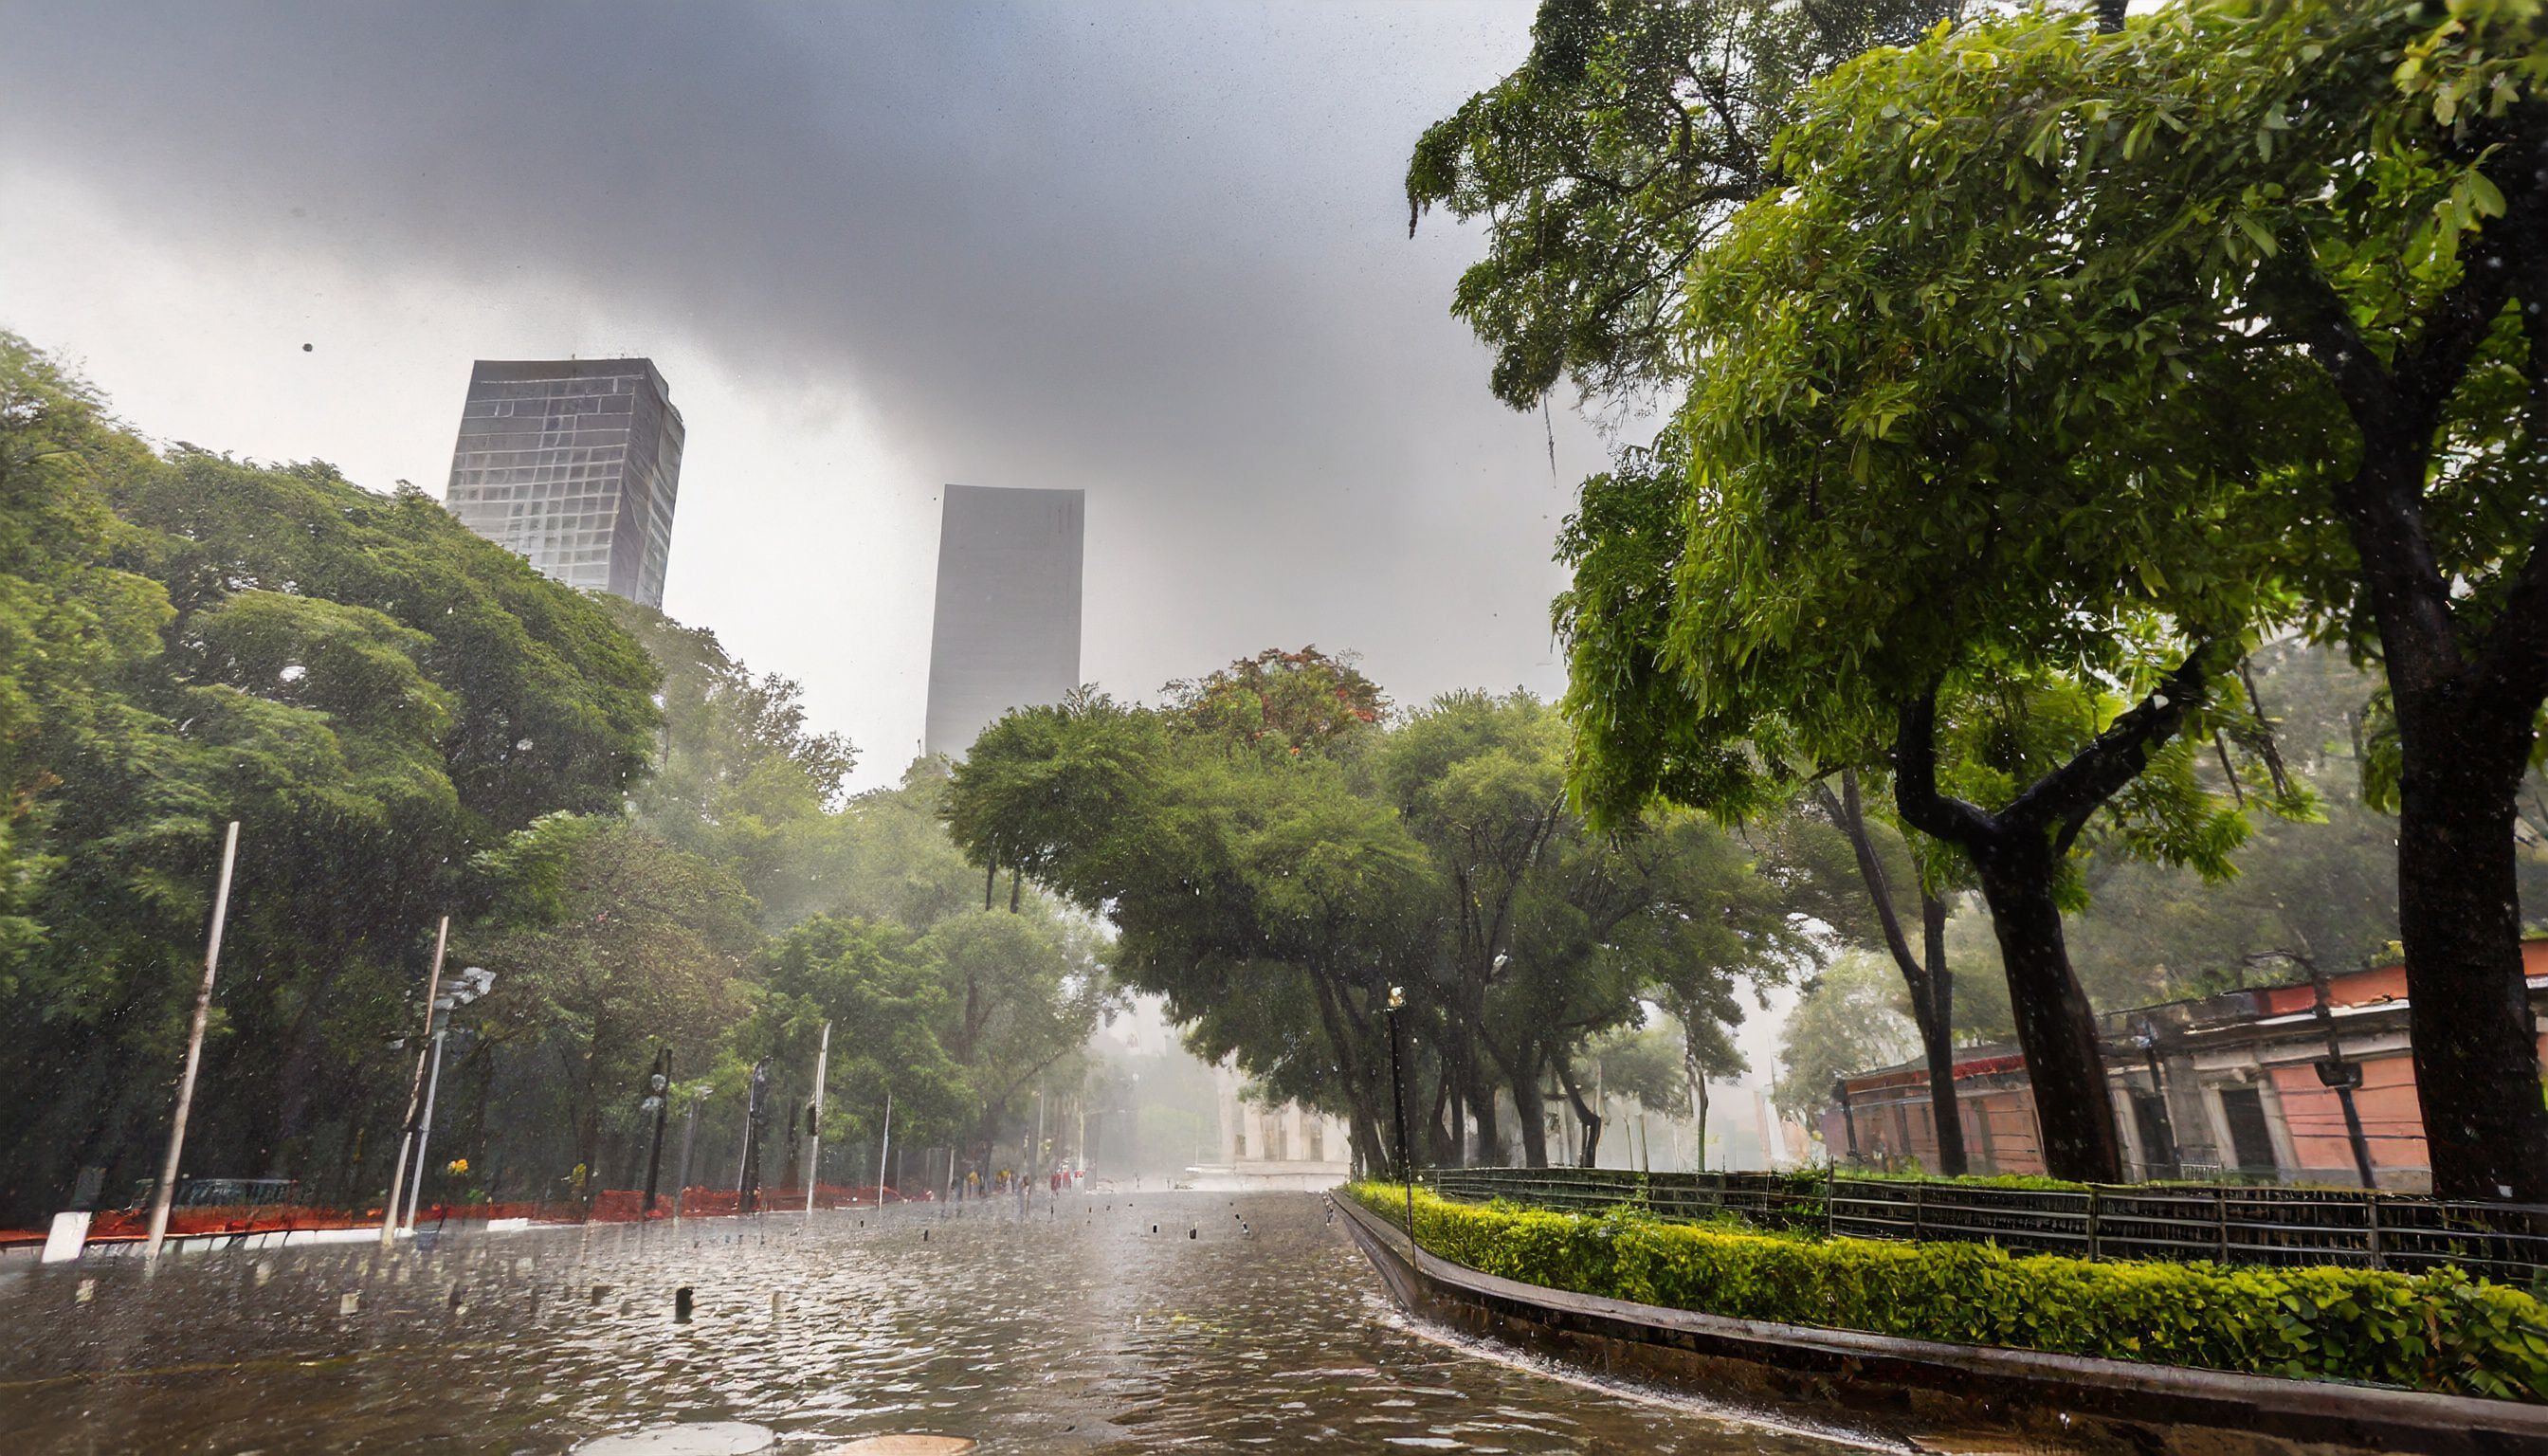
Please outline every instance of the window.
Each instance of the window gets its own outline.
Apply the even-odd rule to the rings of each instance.
[[[2279,1170],[2269,1126],[2258,1089],[2251,1087],[2224,1087],[2219,1092],[2224,1118],[2230,1134],[2235,1171],[2271,1175]]]

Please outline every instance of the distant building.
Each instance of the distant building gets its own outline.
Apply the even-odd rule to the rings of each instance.
[[[473,370],[446,494],[447,507],[475,532],[526,558],[539,572],[573,587],[603,591],[652,607],[661,607],[684,434],[663,378],[647,358],[477,362]]]
[[[2408,1035],[2408,1000],[2403,966],[2391,964],[2329,975],[2328,1016],[2321,1020],[2309,982],[2254,987],[2099,1016],[2101,1039],[2128,1176],[2145,1179],[2204,1177],[2346,1185],[2359,1182],[2352,1140],[2334,1084],[2350,1080],[2365,1156],[2380,1187],[2423,1191],[2431,1178]],[[1936,1170],[1936,1126],[1925,1063],[1911,1062],[1846,1077],[1838,1103],[1823,1117],[1822,1135],[1835,1161]],[[2014,1046],[1984,1046],[1956,1050],[1954,1075],[1970,1171],[1979,1174],[2044,1172],[2030,1078]],[[2534,1012],[2548,1011],[2548,940],[2523,944],[2528,993]],[[2328,1055],[2330,1028],[2342,1059]]]
[[[1199,1186],[1321,1190],[1346,1180],[1352,1167],[1351,1132],[1345,1120],[1292,1103],[1270,1104],[1258,1098],[1231,1058],[1214,1067],[1221,1158],[1207,1157],[1185,1171]]]
[[[946,495],[937,581],[924,751],[961,757],[983,728],[1014,707],[1057,702],[1079,684],[1084,499],[1082,491],[949,487]]]

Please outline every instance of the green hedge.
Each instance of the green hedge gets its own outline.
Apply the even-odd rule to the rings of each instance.
[[[2472,1280],[2453,1268],[2415,1276],[2336,1267],[2237,1267],[2208,1263],[2095,1262],[2050,1255],[2016,1256],[1989,1244],[1796,1237],[1660,1221],[1624,1207],[1599,1215],[1454,1203],[1419,1189],[1415,1197],[1416,1235],[1427,1251],[1479,1271],[1538,1285],[1734,1318],[1858,1330],[1889,1335],[2301,1378],[2333,1379],[2548,1404],[2548,1306],[2520,1291]],[[1347,1194],[1395,1226],[1408,1217],[1404,1186],[1357,1183]]]

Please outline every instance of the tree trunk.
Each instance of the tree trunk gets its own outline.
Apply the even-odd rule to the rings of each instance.
[[[1588,1106],[1568,1063],[1562,1058],[1555,1063],[1560,1083],[1583,1128],[1583,1140],[1576,1166],[1589,1169],[1596,1166],[1597,1147],[1604,1121],[1597,1111]]]
[[[2548,1203],[2548,1104],[2542,1104],[2537,1031],[2523,972],[2512,805],[2526,758],[2527,740],[2489,745],[2470,742],[2487,726],[2455,722],[2432,706],[2412,707],[2401,697],[2400,728],[2406,754],[2399,832],[2399,892],[2412,1057],[2434,1190],[2447,1198]]]
[[[1521,1136],[1524,1165],[1533,1168],[1548,1167],[1545,1105],[1536,1084],[1536,1065],[1527,1067],[1528,1075],[1515,1075],[1510,1082],[1516,1106],[1516,1118]]]
[[[1954,1072],[1953,976],[1947,965],[1944,944],[1947,910],[1944,900],[1923,891],[1922,902],[1928,994],[1920,1025],[1930,1078],[1940,1173],[1951,1177],[1962,1177],[1970,1170]]]
[[[2028,1068],[2036,1104],[2041,1153],[2051,1177],[2112,1184],[2122,1179],[2121,1149],[2092,1007],[2068,960],[2059,910],[2053,898],[2053,863],[2049,846],[2014,836],[1975,858],[2008,980],[2018,1038]]]
[[[1500,1166],[1506,1162],[1509,1155],[1502,1137],[1499,1110],[1496,1103],[1496,1087],[1487,1077],[1473,1049],[1465,1074],[1469,1080],[1465,1102],[1471,1111],[1475,1129],[1475,1144],[1478,1162],[1487,1166]]]
[[[1442,1073],[1447,1092],[1448,1143],[1447,1155],[1438,1160],[1446,1166],[1462,1167],[1467,1165],[1466,1070],[1462,1064],[1467,1053],[1463,1045],[1466,1039],[1446,1036]]]
[[[2091,817],[2141,774],[2158,748],[2177,732],[2206,693],[2229,646],[2211,639],[2199,644],[2139,703],[2120,715],[2068,761],[2031,783],[1995,813],[1939,792],[1936,754],[1937,686],[1902,703],[1894,747],[1896,807],[1904,822],[1957,848],[1977,870],[2002,954],[2017,1031],[2037,1102],[2040,1151],[2052,1176],[2094,1182],[2121,1181],[2121,1147],[2091,1006],[2069,963],[2053,887],[2055,869]]]
[[[1953,1070],[1952,982],[1944,951],[1945,903],[1922,887],[1923,956],[1915,956],[1899,922],[1879,856],[1866,826],[1856,772],[1848,769],[1841,774],[1842,792],[1836,796],[1819,780],[1815,786],[1823,808],[1849,840],[1887,948],[1903,977],[1928,1065],[1933,1117],[1937,1132],[1938,1173],[1961,1177],[1968,1169]]]

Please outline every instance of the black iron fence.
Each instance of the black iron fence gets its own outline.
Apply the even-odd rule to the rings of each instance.
[[[2058,1253],[2093,1259],[2162,1259],[2273,1264],[2331,1264],[2414,1272],[2448,1264],[2486,1278],[2520,1284],[2548,1283],[2548,1206],[2448,1202],[2418,1195],[2349,1190],[2245,1185],[2156,1184],[2039,1190],[1931,1179],[1867,1178],[1822,1172],[1659,1174],[1580,1168],[1445,1168],[1420,1175],[1444,1197],[1592,1212],[1626,1205],[1668,1219],[1702,1221],[1730,1217],[1766,1229],[1876,1238],[1986,1241],[2015,1251]]]

